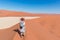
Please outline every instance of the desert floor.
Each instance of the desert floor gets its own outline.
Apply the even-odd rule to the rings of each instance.
[[[39,16],[40,18],[33,19],[29,20],[25,20],[26,24],[25,26],[26,28],[25,37],[24,38],[20,38],[19,34],[13,30],[18,29],[19,29],[19,23],[18,23],[14,25],[9,27],[8,25],[9,28],[1,29],[0,30],[0,40],[60,40],[60,15],[58,14],[32,14],[20,12],[13,12],[7,11],[3,10],[5,11],[0,11],[0,13],[3,13],[1,14],[0,15],[0,17],[10,17],[15,16],[13,17],[26,16]],[[0,25],[3,25],[1,22],[0,20]],[[5,21],[3,22],[8,22],[6,21]],[[3,28],[4,27],[0,26],[1,27]],[[9,21],[9,23],[10,23],[10,22]],[[6,26],[6,25],[5,24],[5,26]]]

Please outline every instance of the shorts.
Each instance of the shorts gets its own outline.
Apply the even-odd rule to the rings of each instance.
[[[22,27],[22,29],[20,29],[20,33],[21,32],[25,33],[25,27]]]

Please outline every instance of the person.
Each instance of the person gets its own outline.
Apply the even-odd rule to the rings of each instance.
[[[24,23],[25,19],[23,18],[21,18],[20,21],[20,36],[23,37],[24,37],[25,33],[25,21]]]

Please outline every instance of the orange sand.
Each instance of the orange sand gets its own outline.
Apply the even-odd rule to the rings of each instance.
[[[25,27],[26,25],[26,34],[23,40],[60,40],[60,15],[55,14],[57,15],[52,14],[54,15],[49,14],[51,15],[47,14],[49,15],[44,14],[46,15],[43,14],[39,15],[41,14],[37,15],[39,14],[35,15],[37,14],[32,14],[33,17],[34,16],[40,16],[41,18],[30,20],[25,20],[26,24]],[[17,24],[12,27],[8,29],[4,29],[0,30],[0,40],[22,40],[22,37],[21,39],[18,33],[13,31],[13,30],[18,28],[19,30],[19,24]],[[31,16],[31,14],[27,13],[29,14],[26,13],[25,15],[25,13],[21,13],[21,12],[17,14],[17,12],[11,13],[10,15],[10,11],[7,11],[3,10],[5,11],[0,11],[2,14],[0,14],[0,17],[7,16]],[[4,13],[5,13],[5,14],[4,15]],[[7,13],[7,14],[6,15],[6,13]],[[15,14],[14,15],[14,13],[15,13]]]

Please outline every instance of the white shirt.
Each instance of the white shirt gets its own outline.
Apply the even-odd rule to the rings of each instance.
[[[20,26],[23,28],[19,30],[21,31],[19,32],[25,32],[25,22],[24,21],[20,21]]]
[[[20,26],[23,27],[25,26],[25,22],[24,21],[20,21]]]

